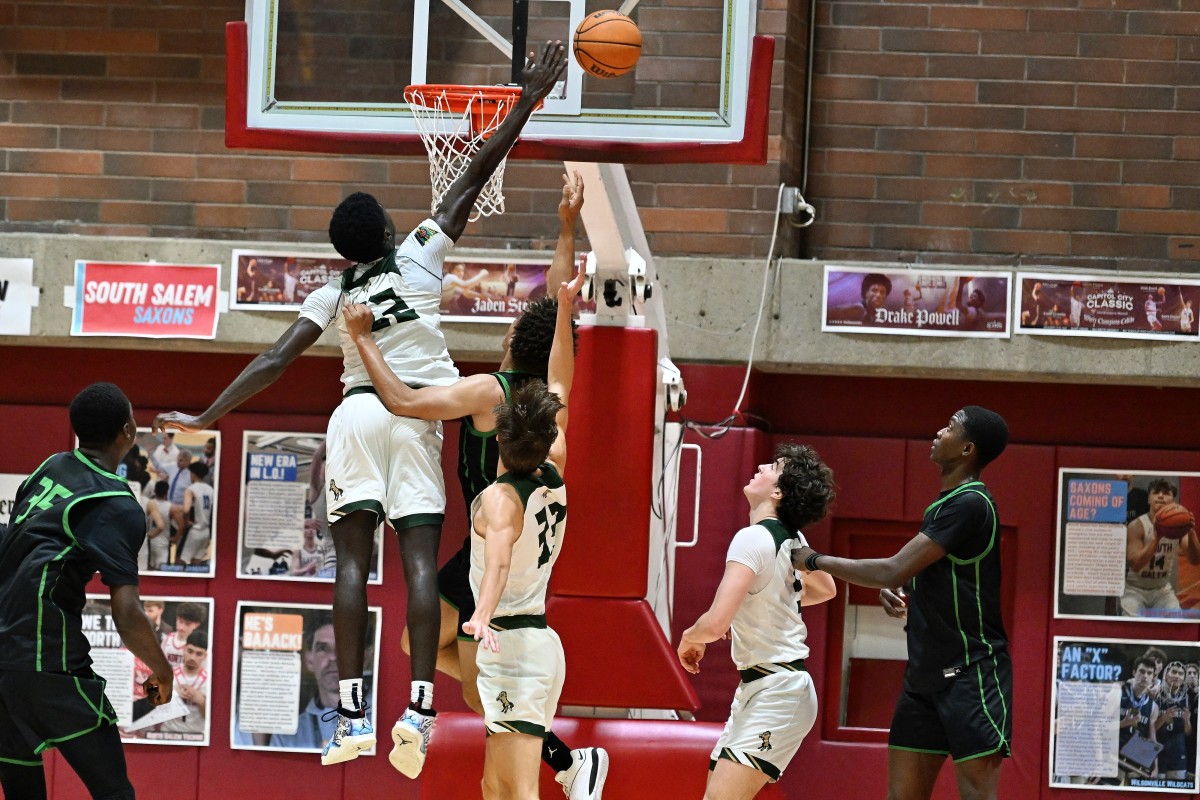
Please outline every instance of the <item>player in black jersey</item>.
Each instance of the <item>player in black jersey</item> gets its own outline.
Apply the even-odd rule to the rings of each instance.
[[[348,306],[344,312],[348,326],[383,404],[394,414],[433,420],[460,419],[458,475],[469,520],[472,500],[496,479],[498,456],[494,407],[510,401],[513,393],[532,379],[545,381],[558,308],[554,295],[558,287],[571,277],[575,260],[575,226],[583,201],[583,183],[578,173],[564,176],[564,186],[559,206],[560,230],[554,256],[546,276],[546,296],[533,301],[510,327],[504,338],[502,362],[498,371],[469,376],[450,386],[412,389],[390,374],[370,334],[371,312],[363,306]],[[470,539],[468,534],[461,549],[439,570],[438,585],[441,601],[441,639],[436,668],[460,682],[466,704],[478,713],[484,713],[476,682],[478,641],[464,633],[461,626],[470,620],[476,608],[469,584]],[[597,748],[571,749],[549,732],[543,748],[543,759],[558,775],[572,800],[600,798],[607,767],[607,753]],[[578,780],[578,776],[597,775],[598,781]]]
[[[102,382],[85,388],[70,404],[70,417],[80,448],[51,456],[19,486],[8,528],[0,527],[0,783],[8,799],[45,800],[47,793],[41,753],[56,746],[94,798],[121,800],[135,797],[126,769],[115,712],[104,694],[105,682],[91,669],[90,643],[82,630],[86,585],[97,571],[110,590],[112,618],[126,647],[153,671],[143,685],[154,705],[170,701],[174,677],[139,599],[137,556],[146,535],[145,515],[125,480],[114,473],[135,442],[136,428],[129,401],[116,385]]]
[[[881,600],[889,616],[907,618],[908,665],[889,734],[889,800],[929,799],[946,755],[953,757],[960,797],[983,800],[996,797],[1002,760],[1010,754],[1012,703],[1012,668],[1000,608],[1000,527],[993,499],[978,475],[1006,448],[1008,427],[998,413],[970,405],[955,413],[933,441],[930,458],[941,470],[941,495],[926,509],[920,532],[891,558],[855,560],[819,554],[807,547],[794,553],[797,567],[820,569],[855,584],[881,588]]]

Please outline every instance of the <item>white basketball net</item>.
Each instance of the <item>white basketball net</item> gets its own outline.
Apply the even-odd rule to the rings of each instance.
[[[452,109],[444,87],[411,86],[405,89],[405,99],[410,105],[418,132],[429,155],[432,190],[431,211],[435,211],[448,189],[464,172],[486,139],[504,119],[512,103],[499,103],[485,100],[479,90],[469,97],[465,110],[457,111]],[[470,220],[504,213],[503,178],[507,159],[500,162],[475,201]],[[454,87],[466,90],[463,94],[470,94],[469,87]]]

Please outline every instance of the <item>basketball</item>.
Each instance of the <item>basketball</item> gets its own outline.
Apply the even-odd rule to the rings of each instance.
[[[1166,292],[1165,288],[1160,286],[1157,291],[1158,293],[1161,297],[1165,297],[1166,293]]]
[[[1154,526],[1156,534],[1166,539],[1180,539],[1194,526],[1193,514],[1180,504],[1172,503],[1162,508],[1154,519]]]
[[[602,10],[587,15],[576,29],[573,42],[573,49],[576,60],[587,73],[606,79],[617,77],[633,69],[640,57],[642,38],[640,30],[630,18],[614,10]]]

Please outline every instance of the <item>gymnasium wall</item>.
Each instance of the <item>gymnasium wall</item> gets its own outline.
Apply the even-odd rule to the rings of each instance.
[[[1200,193],[1200,154],[1196,142],[1200,49],[1194,36],[1200,13],[1186,0],[914,2],[759,0],[758,32],[777,37],[769,161],[765,166],[630,166],[629,175],[653,251],[660,255],[756,256],[766,251],[778,181],[801,183],[808,14],[816,3],[811,168],[806,195],[818,208],[819,222],[791,241],[791,255],[820,258],[1175,269],[1194,267]],[[330,207],[352,189],[373,191],[407,227],[424,214],[428,176],[423,160],[228,152],[223,147],[224,23],[243,17],[241,0],[125,0],[59,3],[18,0],[0,4],[0,231],[322,241]],[[489,247],[547,247],[545,217],[553,211],[560,177],[555,164],[513,162],[506,183],[512,191],[511,213],[471,228],[463,244]],[[295,32],[317,43],[384,49],[378,2],[363,2],[349,15],[324,7],[309,29]],[[713,0],[680,0],[669,19],[648,20],[666,32],[646,45],[686,54],[691,20],[707,14]],[[293,0],[284,7],[312,11],[310,0]],[[472,48],[445,57],[470,59]]]

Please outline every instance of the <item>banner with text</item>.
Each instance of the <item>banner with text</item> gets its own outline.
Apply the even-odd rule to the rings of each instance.
[[[239,519],[239,577],[330,582],[335,578],[337,560],[328,517],[328,493],[338,489],[325,484],[325,434],[245,431],[243,435],[243,459]],[[382,583],[383,526],[379,526],[375,533],[368,583]]]
[[[272,252],[239,249],[232,252],[230,299],[230,309],[242,310],[296,311],[311,293],[342,273],[352,263],[334,253]]]
[[[31,335],[32,308],[39,304],[39,291],[33,282],[33,260],[25,258],[0,258],[0,335]]]
[[[1059,471],[1057,556],[1056,561],[1057,591],[1056,617],[1068,618],[1110,618],[1162,622],[1195,622],[1200,620],[1200,546],[1191,509],[1200,504],[1200,473],[1163,472],[1064,468]]]
[[[475,257],[467,260],[450,257],[443,265],[441,312],[444,320],[453,321],[509,322],[517,317],[531,301],[547,295],[546,275],[550,262],[538,260],[507,260]]]
[[[0,473],[0,524],[7,524],[11,518],[17,491],[27,476],[19,474]]]
[[[150,668],[127,649],[121,639],[112,616],[110,596],[89,594],[82,617],[84,633],[90,643],[94,670],[107,681],[105,693],[117,713],[119,730],[124,741],[145,744],[208,745],[210,741],[211,664],[215,663],[212,637],[213,599],[205,597],[143,597],[142,607],[174,672],[172,701],[160,706],[153,706],[147,698],[144,681],[153,675]]]
[[[79,261],[75,269],[75,292],[71,334],[77,336],[123,336],[153,338],[215,338],[218,316],[219,265],[177,265],[146,263],[133,264]]]
[[[333,733],[337,714],[331,713],[339,704],[339,685],[332,611],[327,607],[302,604],[272,604],[244,601],[238,602],[230,738],[232,748],[305,752],[320,752]],[[375,726],[374,676],[378,675],[378,649],[382,610],[369,606],[364,645],[364,698],[369,720]],[[375,747],[364,753],[373,756]]]
[[[855,268],[827,265],[825,269],[821,330],[827,332],[994,338],[1007,338],[1009,334],[1010,278],[1009,273],[962,274],[948,271],[914,270],[884,272],[868,268]]]
[[[1017,333],[1044,335],[1103,337],[1176,341],[1197,341],[1200,334],[1195,315],[1200,311],[1200,281],[1181,280],[1175,277],[1141,278],[1120,280],[1094,275],[1043,274],[1019,272],[1017,276],[1020,318]]]
[[[1200,653],[1200,644],[1184,642],[1054,637],[1055,654],[1050,726],[1050,787],[1186,793],[1196,793],[1197,738],[1195,732]]]

